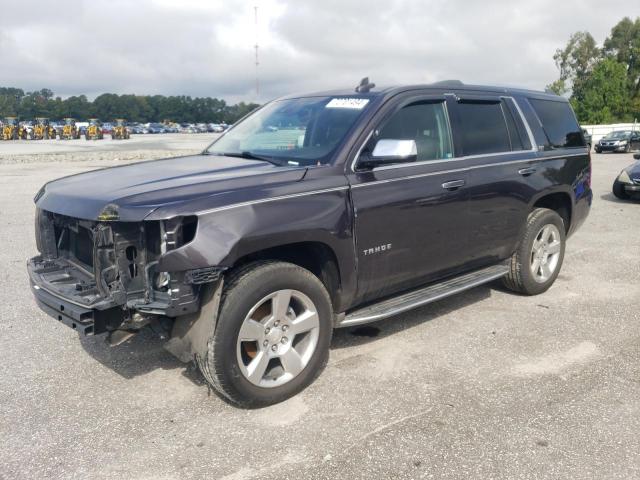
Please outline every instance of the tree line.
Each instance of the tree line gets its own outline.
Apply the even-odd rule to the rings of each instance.
[[[259,106],[258,104],[241,102],[230,106],[224,100],[208,97],[148,95],[118,94],[107,93],[100,95],[91,102],[85,95],[71,96],[64,99],[45,88],[38,91],[26,92],[20,88],[0,87],[0,117],[17,116],[23,119],[32,119],[38,117],[47,117],[55,120],[70,117],[82,120],[93,117],[108,121],[118,118],[123,118],[135,122],[161,122],[165,120],[182,123],[232,123]]]
[[[547,88],[560,95],[569,95],[570,101],[580,122],[588,124],[597,124],[621,122],[632,122],[640,118],[640,17],[634,21],[626,17],[613,27],[609,35],[601,46],[597,44],[592,35],[586,31],[575,32],[563,49],[558,49],[553,57],[560,72],[559,78]]]

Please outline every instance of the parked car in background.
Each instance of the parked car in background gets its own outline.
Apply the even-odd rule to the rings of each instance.
[[[138,123],[130,123],[127,127],[129,131],[130,134],[140,134],[144,133],[144,130],[142,126]]]
[[[209,124],[209,131],[215,133],[220,133],[224,132],[224,127],[218,124]]]
[[[640,199],[640,152],[633,155],[636,162],[622,170],[614,182],[612,190],[615,196],[620,199]]]
[[[106,122],[101,125],[102,134],[111,134],[113,130],[113,124],[109,122]]]
[[[591,151],[592,143],[592,136],[588,131],[588,130],[583,128],[582,130],[585,141],[587,145],[588,150]]]
[[[166,332],[166,349],[184,362],[196,361],[209,385],[234,403],[247,407],[270,405],[292,396],[314,381],[328,361],[333,329],[377,321],[500,278],[507,288],[524,295],[537,295],[549,289],[561,271],[567,239],[583,224],[591,206],[591,158],[568,100],[541,92],[448,82],[374,90],[367,80],[355,89],[281,98],[252,113],[234,129],[221,136],[201,154],[138,163],[77,174],[46,183],[36,195],[36,244],[40,253],[27,263],[33,293],[42,309],[54,319],[84,334],[109,334],[112,345],[121,343],[149,324]],[[269,131],[263,125],[287,125]]]
[[[606,152],[629,152],[632,150],[636,150],[640,149],[640,131],[623,130],[611,132],[601,139],[595,146],[595,150],[597,153]]]
[[[149,123],[147,127],[147,133],[152,134],[158,134],[165,133],[165,128],[163,124],[159,123]]]

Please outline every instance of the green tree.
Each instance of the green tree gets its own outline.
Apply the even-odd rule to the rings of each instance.
[[[626,66],[613,59],[606,58],[596,64],[592,72],[585,76],[581,83],[579,95],[574,94],[570,100],[580,122],[593,124],[610,123],[621,120],[628,120],[628,111],[629,107],[627,85],[627,73]]]
[[[43,115],[55,120],[70,116],[83,121],[94,115],[104,121],[111,121],[117,118],[124,118],[130,121],[145,122],[160,122],[166,120],[178,122],[233,123],[260,105],[241,102],[235,105],[227,105],[224,100],[210,97],[170,96],[155,95],[151,96],[144,96],[128,94],[122,95],[107,93],[101,94],[91,102],[83,95],[66,98],[54,97],[54,93],[48,89],[25,93],[22,89],[4,87],[0,87],[0,116],[18,115],[26,120]]]
[[[564,49],[557,49],[553,58],[560,72],[560,79],[561,83],[553,84],[550,86],[564,89],[561,94],[565,92],[569,86],[571,89],[580,88],[581,83],[591,71],[601,56],[601,52],[592,36],[589,32],[584,31],[573,33]]]
[[[640,17],[633,21],[629,18],[625,17],[616,25],[612,28],[610,36],[604,41],[604,52],[608,57],[613,58],[626,66],[627,70],[629,93],[632,99],[640,95]]]

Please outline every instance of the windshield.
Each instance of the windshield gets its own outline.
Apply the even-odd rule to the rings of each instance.
[[[279,165],[309,165],[324,164],[329,162],[335,149],[343,139],[367,106],[370,100],[361,96],[357,98],[341,97],[312,97],[282,100],[273,102],[258,110],[220,138],[209,147],[206,153],[267,160]]]
[[[626,138],[630,136],[631,132],[629,131],[614,131],[607,135],[607,138],[616,139]]]

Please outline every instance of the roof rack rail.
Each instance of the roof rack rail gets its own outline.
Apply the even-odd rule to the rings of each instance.
[[[465,84],[461,81],[456,79],[451,79],[449,80],[445,80],[432,83],[432,85],[439,86],[461,86]]]

